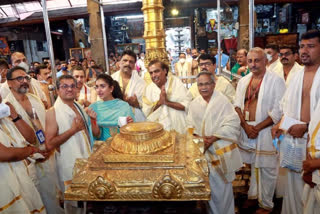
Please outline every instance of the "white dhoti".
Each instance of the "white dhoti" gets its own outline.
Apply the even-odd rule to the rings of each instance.
[[[189,128],[194,128],[196,134],[200,136],[214,136],[219,139],[211,145],[205,153],[206,158],[209,164],[209,168],[210,172],[209,176],[211,192],[211,199],[209,202],[210,213],[234,213],[234,202],[232,182],[235,177],[235,171],[242,167],[242,163],[241,156],[236,143],[240,133],[240,121],[232,105],[226,96],[215,90],[208,104],[201,96],[196,97],[190,104],[187,120],[187,124]]]
[[[284,185],[285,189],[285,194],[283,199],[282,208],[281,214],[301,214],[303,211],[302,195],[304,186],[304,182],[301,176],[302,176],[301,173],[298,173],[288,169],[287,172],[286,181]]]
[[[272,210],[273,206],[273,202],[272,201],[275,190],[277,180],[278,166],[278,153],[272,142],[271,130],[271,126],[269,126],[259,132],[257,139],[249,139],[243,128],[241,128],[241,136],[239,142],[239,146],[243,159],[245,163],[251,164],[251,177],[250,188],[248,194],[249,199],[258,199],[259,205],[261,207],[268,210]],[[269,116],[276,124],[281,118],[282,113],[279,104],[282,97],[285,91],[285,83],[283,79],[273,72],[266,71],[262,81],[258,96],[258,100],[256,108],[255,119],[257,121],[251,122],[246,122],[250,125],[256,125],[267,119]],[[246,91],[253,74],[251,73],[240,79],[237,88],[234,106],[240,108],[243,113],[244,108]]]
[[[70,137],[67,141],[60,145],[60,152],[55,153],[58,177],[61,191],[64,192],[68,188],[71,183],[72,179],[73,168],[77,158],[88,158],[91,152],[90,142],[92,142],[92,138],[90,126],[90,122],[88,117],[83,110],[78,104],[74,103],[74,105],[79,112],[83,119],[86,125],[87,130],[90,135],[91,136],[87,136],[85,130],[80,131]],[[59,96],[54,105],[56,120],[59,130],[59,135],[60,135],[70,129],[73,121],[76,116],[76,114],[68,105],[64,104]],[[74,201],[64,201],[65,209],[65,213],[69,214],[78,213],[85,213],[86,205],[82,208],[78,207],[78,203]]]
[[[273,196],[275,191],[276,183],[277,178],[278,168],[266,168],[268,167],[261,168],[257,168],[256,169],[254,165],[251,165],[251,172],[250,185],[248,193],[248,199],[258,199],[259,205],[261,207],[268,210],[272,210],[273,206],[274,206],[273,201]]]
[[[31,179],[28,174],[28,170],[26,160],[21,161],[5,162],[0,162],[0,173],[1,177],[0,186],[0,213],[16,214],[35,213],[41,213],[45,214],[46,210],[41,199],[40,195]],[[28,144],[12,122],[8,118],[4,118],[0,120],[0,143],[7,147],[24,147]]]
[[[281,102],[281,106],[283,113],[284,117],[288,117],[292,118],[296,120],[300,120],[301,112],[301,100],[303,88],[304,78],[304,69],[294,73],[292,76],[289,84]],[[282,214],[301,213],[303,212],[303,207],[302,198],[304,182],[302,178],[301,172],[296,172],[289,169],[287,171],[287,179],[285,185],[285,192],[282,209]],[[316,106],[320,98],[320,68],[318,68],[313,80],[312,86],[310,92],[310,111],[311,119],[320,117],[314,117],[313,114],[315,112]],[[285,135],[283,142],[286,142],[294,144],[298,144],[302,147],[306,148],[307,142],[306,137],[302,138],[295,138],[289,135]],[[302,161],[301,159],[299,165],[300,171],[302,168],[302,162],[305,158],[305,148],[302,153]],[[282,157],[286,150],[282,150],[280,145],[280,157]],[[292,157],[292,162],[297,162],[297,158]],[[311,120],[309,129],[315,128],[314,124],[312,128]],[[286,154],[285,156],[291,156]]]
[[[209,202],[209,213],[216,214],[221,214],[219,213],[228,214],[233,214],[235,213],[234,208],[234,199],[232,182],[229,182],[225,183],[225,182],[217,172],[216,170],[211,167],[213,166],[209,166],[210,173],[209,176],[209,181],[211,189],[211,199]]]
[[[40,194],[43,202],[47,210],[47,214],[55,214],[64,213],[59,203],[58,193],[59,191],[57,178],[54,153],[44,162],[38,162],[29,164],[28,168],[29,174]],[[41,127],[38,127],[38,129],[45,130],[45,108],[41,100],[37,96],[33,94],[27,93],[27,97],[35,111],[39,120]],[[17,112],[28,125],[34,129],[34,132],[39,131],[35,129],[33,120],[22,106],[16,99],[12,93],[11,93],[6,97],[5,102],[9,102],[13,105]],[[36,146],[38,147],[41,145],[37,141]]]
[[[305,184],[303,191],[303,199],[304,205],[303,214],[319,214],[320,212],[320,185],[317,185],[313,188],[312,188],[307,184]]]
[[[303,194],[302,198],[304,206],[303,213],[306,214],[316,214],[320,213],[320,169],[317,169],[312,172],[312,181],[315,186],[312,189],[307,183],[304,185]],[[312,159],[320,159],[320,106],[320,102],[318,102],[318,104],[316,108],[311,115],[311,120],[309,126],[309,134],[310,140],[308,144],[308,153]]]

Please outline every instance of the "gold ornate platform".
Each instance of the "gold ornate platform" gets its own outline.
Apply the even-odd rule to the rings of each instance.
[[[164,131],[162,125],[156,123],[145,122],[141,123],[131,123],[121,128],[119,134],[106,142],[95,142],[95,152],[87,159],[78,159],[74,168],[72,183],[70,187],[65,193],[65,200],[98,201],[172,201],[210,200],[210,193],[207,163],[204,157],[200,152],[197,144],[193,143],[191,135],[181,135],[173,131],[170,132]]]

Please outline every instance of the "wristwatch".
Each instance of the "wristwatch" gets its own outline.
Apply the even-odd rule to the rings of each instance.
[[[14,123],[23,118],[21,116],[19,113],[16,118],[12,119],[12,123],[13,121]]]

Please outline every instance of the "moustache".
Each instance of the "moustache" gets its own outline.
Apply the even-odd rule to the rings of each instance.
[[[23,83],[23,85],[22,83],[20,87],[24,87],[29,88],[29,84],[25,83]]]
[[[200,71],[203,72],[207,72],[209,71],[205,68],[204,68]]]
[[[288,59],[286,58],[282,58],[281,61],[287,60],[288,62]]]

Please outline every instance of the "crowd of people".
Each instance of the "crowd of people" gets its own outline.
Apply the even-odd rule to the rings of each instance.
[[[1,83],[0,89],[0,170],[2,177],[0,184],[0,213],[86,213],[86,204],[63,200],[63,193],[71,184],[73,167],[77,158],[89,158],[96,140],[105,141],[119,132],[119,127],[131,122],[154,121],[162,124],[165,130],[174,130],[181,134],[191,133],[200,143],[200,148],[208,162],[211,193],[208,209],[208,213],[235,213],[232,182],[235,178],[235,172],[245,164],[251,165],[251,175],[248,199],[243,205],[243,209],[259,204],[256,213],[270,213],[274,206],[273,197],[283,197],[282,214],[314,214],[320,212],[320,38],[320,31],[312,30],[302,35],[298,48],[288,45],[278,46],[274,44],[268,44],[265,49],[256,47],[249,50],[241,49],[236,52],[236,61],[221,59],[224,66],[233,73],[242,76],[235,89],[230,79],[216,75],[217,53],[210,54],[200,53],[195,49],[180,54],[175,73],[171,72],[167,64],[158,59],[154,59],[147,65],[138,61],[136,54],[129,50],[124,51],[116,62],[117,56],[110,53],[109,64],[116,67],[110,76],[92,60],[79,62],[71,59],[69,64],[65,62],[57,63],[57,82],[53,85],[49,63],[32,63],[31,70],[24,53],[16,52],[11,55],[11,65],[4,60],[0,60]],[[136,64],[151,76],[152,83],[146,83]],[[189,82],[178,77],[190,74],[196,75],[196,82]],[[185,63],[190,63],[188,70],[183,70]],[[142,53],[139,59],[145,58]]]

